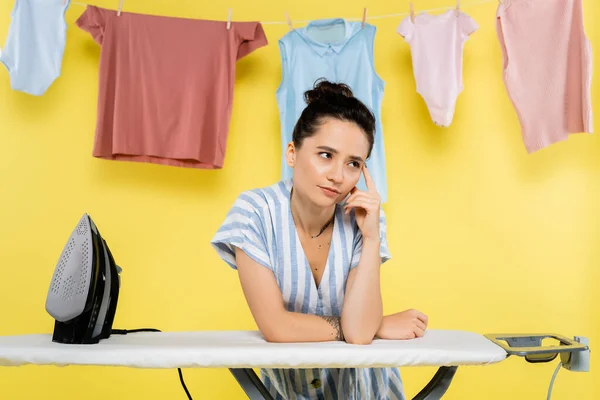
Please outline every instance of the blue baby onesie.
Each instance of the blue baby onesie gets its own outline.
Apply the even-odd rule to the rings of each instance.
[[[65,45],[67,27],[64,15],[70,4],[70,0],[20,0],[16,0],[11,15],[11,21],[5,46],[0,53],[0,61],[5,65],[9,72],[11,87],[15,90],[38,96],[44,94],[56,78],[60,76]]]

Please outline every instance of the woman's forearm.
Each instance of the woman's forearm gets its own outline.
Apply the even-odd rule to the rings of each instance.
[[[369,344],[373,339],[381,324],[383,316],[383,310],[380,286],[380,267],[381,263],[380,252],[380,241],[364,239],[361,256],[354,279],[346,291],[341,317],[342,330],[347,342],[358,344]]]
[[[272,316],[267,325],[263,327],[262,331],[263,335],[268,342],[277,342],[281,343],[294,342],[312,342],[335,341],[344,340],[341,328],[340,317],[330,316],[323,316],[285,311]]]

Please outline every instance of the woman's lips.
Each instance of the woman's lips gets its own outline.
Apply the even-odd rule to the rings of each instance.
[[[327,197],[337,197],[340,193],[334,189],[321,186],[319,186],[320,188]]]

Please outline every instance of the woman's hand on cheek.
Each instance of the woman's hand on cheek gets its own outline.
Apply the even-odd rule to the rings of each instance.
[[[362,169],[367,187],[367,191],[362,191],[355,187],[352,189],[344,207],[346,215],[350,212],[352,208],[355,208],[355,213],[357,224],[362,233],[363,239],[374,239],[379,240],[379,224],[381,199],[375,187],[375,185],[366,166]]]

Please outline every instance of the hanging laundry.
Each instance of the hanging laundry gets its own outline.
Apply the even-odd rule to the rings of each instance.
[[[556,1],[534,0],[524,1],[504,0],[497,9],[496,27],[503,58],[503,79],[510,99],[517,113],[526,150],[530,154],[557,142],[565,140],[573,133],[593,133],[591,94],[592,62],[592,49],[584,31],[581,0],[566,0]]]
[[[348,85],[357,99],[361,100],[376,116],[376,126],[374,146],[367,165],[383,202],[387,201],[387,186],[383,131],[381,120],[381,106],[385,83],[377,74],[374,67],[373,51],[376,28],[366,22],[364,29],[361,22],[351,22],[339,18],[312,21],[305,27],[292,30],[279,40],[280,53],[282,66],[282,80],[276,94],[280,115],[282,154],[282,179],[292,178],[292,169],[285,162],[285,150],[292,137],[294,127],[306,105],[303,94],[306,90],[311,89],[319,78],[325,78],[330,81]],[[362,174],[357,188],[367,190]]]
[[[66,33],[67,27],[64,16],[70,4],[70,0],[56,0],[52,1],[44,0],[16,0],[11,13],[11,19],[5,46],[0,52],[0,62],[5,65],[9,73],[11,89],[39,97],[44,94],[61,73],[64,52],[66,41]]]
[[[223,168],[233,98],[236,61],[268,43],[260,22],[232,22],[228,31],[226,21],[212,21],[121,12],[119,17],[115,11],[89,5],[76,22],[79,27],[90,34],[101,47],[99,73],[98,114],[93,156],[103,159],[152,163],[165,165],[209,169]]]
[[[470,35],[478,29],[478,25],[471,17],[459,10],[450,10],[442,14],[432,15],[424,12],[414,16],[414,22],[411,16],[404,18],[398,26],[397,31],[406,41],[410,45],[413,69],[417,91],[425,101],[432,120],[437,125],[444,127],[450,126],[453,120],[458,96],[464,89],[462,74],[463,64],[463,51],[465,43]]]

